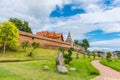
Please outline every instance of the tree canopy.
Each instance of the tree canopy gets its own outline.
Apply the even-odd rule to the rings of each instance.
[[[35,42],[33,42],[32,45],[33,49],[35,49],[39,47],[41,45],[39,43]]]
[[[74,44],[79,45],[79,41],[78,40],[74,40]]]
[[[2,48],[3,46],[3,53],[5,53],[6,47],[8,47],[14,50],[17,48],[18,44],[18,37],[19,35],[17,27],[14,25],[14,23],[7,21],[5,22],[3,22],[0,26],[0,44]]]
[[[74,44],[84,47],[84,48],[86,52],[89,47],[90,47],[89,42],[87,39],[83,39],[82,42],[77,41],[79,40],[74,40]]]
[[[86,51],[89,47],[90,47],[89,42],[87,39],[83,39],[82,41],[82,45]]]
[[[31,28],[30,29],[29,25],[27,21],[23,21],[19,19],[15,18],[10,18],[9,21],[14,23],[20,31],[22,31],[32,33]]]

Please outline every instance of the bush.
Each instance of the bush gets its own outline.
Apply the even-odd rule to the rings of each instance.
[[[92,55],[95,60],[96,57],[96,52],[93,52]]]
[[[24,43],[23,41],[21,45],[22,47],[26,52],[26,49],[29,45],[29,41],[24,41]]]
[[[109,61],[111,61],[111,56],[112,56],[110,52],[107,52],[106,59]]]
[[[36,42],[33,42],[32,45],[33,49],[34,49],[38,48],[40,44]]]
[[[30,52],[28,55],[28,57],[34,57],[33,52]]]
[[[117,53],[117,57],[120,59],[120,51]]]
[[[70,64],[70,61],[72,61],[72,56],[71,58],[72,54],[72,51],[75,49],[71,47],[71,48],[68,49],[68,53],[66,54],[64,53],[63,55],[65,59],[64,60],[65,64]]]
[[[58,50],[62,52],[64,54],[65,49],[63,47],[59,47],[59,49]]]

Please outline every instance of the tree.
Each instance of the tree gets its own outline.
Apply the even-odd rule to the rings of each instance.
[[[39,47],[40,44],[36,42],[34,42],[30,45],[32,45],[33,49],[28,55],[29,57],[33,57],[33,50]]]
[[[111,61],[111,56],[113,55],[109,52],[107,52],[106,57],[107,60],[110,61]]]
[[[74,44],[81,46],[83,46],[83,43],[80,43],[78,40],[74,40]]]
[[[91,55],[89,50],[86,50],[86,53],[88,57],[89,59]]]
[[[62,47],[61,46],[58,50],[60,51],[64,54],[65,49]]]
[[[36,42],[33,42],[32,45],[33,49],[34,49],[38,48],[40,44]]]
[[[92,55],[95,60],[96,57],[96,52],[93,52]]]
[[[23,21],[19,19],[15,18],[10,18],[9,21],[14,23],[20,31],[22,31],[32,33],[31,28],[30,29],[29,25],[27,21]]]
[[[21,44],[23,49],[26,51],[26,49],[29,45],[29,41],[23,41],[25,42],[21,42],[23,43]]]
[[[85,51],[90,47],[89,42],[87,39],[83,39],[82,42],[82,46],[84,47]]]
[[[74,40],[74,44],[79,45],[79,44],[78,40]]]
[[[71,48],[68,49],[68,53],[67,54],[65,53],[64,52],[63,56],[65,59],[64,60],[65,64],[70,64],[70,61],[72,61],[72,51],[75,49],[71,47]]]
[[[0,26],[0,44],[1,44],[3,48],[3,52],[4,54],[6,50],[6,46],[14,50],[16,50],[18,45],[18,37],[19,35],[17,27],[14,25],[14,23],[7,21],[5,22],[3,22]]]
[[[117,56],[120,60],[120,51],[118,51]]]

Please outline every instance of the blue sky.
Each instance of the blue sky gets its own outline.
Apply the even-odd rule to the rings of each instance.
[[[120,50],[120,0],[30,0],[32,1],[26,0],[10,0],[12,1],[6,0],[1,0],[0,5],[0,22],[6,21],[7,20],[11,17],[15,17],[20,19],[28,21],[31,28],[34,33],[45,30],[59,32],[63,33],[66,40],[66,37],[69,31],[71,32],[73,40],[74,39],[76,39],[81,40],[85,38],[87,38],[90,42],[91,47],[90,49],[100,49],[116,50]]]

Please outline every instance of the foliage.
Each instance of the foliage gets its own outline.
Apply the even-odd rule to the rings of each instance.
[[[62,52],[64,55],[65,49],[62,47],[60,47],[58,50]]]
[[[101,55],[102,53],[97,52],[97,56],[100,57],[101,57]]]
[[[86,50],[86,52],[89,59],[91,55],[89,50]]]
[[[29,45],[29,41],[25,41],[21,43],[22,48],[26,51],[26,49]]]
[[[78,40],[74,40],[74,44],[79,45],[79,44]]]
[[[83,46],[83,43],[80,43],[78,40],[74,40],[74,44],[81,46]]]
[[[82,45],[86,51],[89,47],[90,47],[89,42],[87,39],[83,39],[82,41]]]
[[[10,18],[9,21],[14,23],[20,31],[22,31],[32,33],[31,28],[30,29],[29,25],[27,21],[23,21],[19,19],[15,18]]]
[[[112,56],[110,52],[107,52],[106,57],[107,60],[110,61],[111,61],[111,56]]]
[[[76,55],[76,59],[80,58],[79,57],[79,53],[77,51]]]
[[[84,51],[83,56],[83,58],[86,58],[86,53]]]
[[[93,52],[92,55],[95,60],[96,57],[96,52]]]
[[[65,52],[63,55],[65,59],[64,60],[65,64],[70,64],[70,61],[72,61],[72,56],[71,58],[72,54],[72,51],[75,49],[71,47],[71,48],[68,49],[68,53],[66,54]]]
[[[118,51],[117,56],[120,60],[120,51]]]
[[[1,25],[0,30],[0,44],[2,45],[3,49],[3,53],[5,53],[6,47],[8,47],[13,50],[17,50],[18,42],[18,37],[19,35],[17,27],[11,22],[7,21],[5,23],[4,21]]]
[[[33,52],[30,52],[28,55],[28,57],[33,57],[33,55],[34,57]]]
[[[32,45],[33,49],[35,49],[39,47],[41,45],[39,43],[35,42],[33,42]]]
[[[39,47],[41,45],[39,43],[35,42],[34,42],[30,45],[32,45],[33,49],[31,52],[29,52],[28,56],[31,57],[35,56],[34,55],[33,53],[34,49],[35,49]]]

